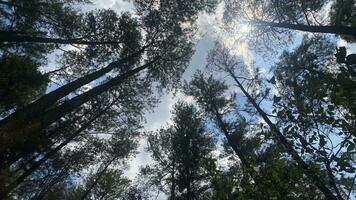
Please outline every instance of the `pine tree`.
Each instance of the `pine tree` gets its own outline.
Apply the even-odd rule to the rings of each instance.
[[[172,118],[173,124],[167,128],[163,128],[156,132],[149,134],[148,139],[149,145],[148,149],[151,153],[155,161],[154,167],[146,167],[141,169],[141,173],[149,179],[150,184],[154,184],[160,190],[166,193],[170,199],[200,199],[205,196],[208,188],[207,185],[208,178],[205,166],[207,161],[210,157],[214,146],[213,139],[206,130],[203,123],[202,118],[193,106],[185,103],[180,102],[175,105]]]

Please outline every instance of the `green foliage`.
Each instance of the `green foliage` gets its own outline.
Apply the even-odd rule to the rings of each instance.
[[[205,165],[206,161],[210,158],[214,145],[212,137],[206,131],[200,113],[197,112],[193,106],[180,102],[174,106],[173,116],[172,118],[173,124],[167,128],[160,129],[157,133],[149,133],[148,138],[149,145],[148,149],[151,153],[155,163],[153,167],[146,167],[141,169],[141,174],[148,178],[147,183],[155,186],[160,190],[166,193],[172,199],[200,199],[207,194],[207,189],[206,185],[209,178],[206,173]]]
[[[101,176],[100,180],[96,183],[96,187],[92,189],[91,194],[84,199],[105,199],[112,200],[124,197],[128,192],[131,181],[125,177],[123,175],[122,171],[115,169],[109,169]],[[64,191],[64,197],[61,198],[69,199],[73,199],[73,200],[81,198],[83,193],[87,188],[91,186],[95,180],[96,177],[94,173],[94,176],[89,176],[85,182],[84,186],[80,187],[73,188],[69,188]]]
[[[224,96],[227,89],[227,85],[223,82],[217,80],[210,76],[206,79],[201,72],[197,72],[194,76],[192,80],[188,85],[187,81],[184,86],[184,90],[185,94],[196,97],[198,103],[202,105],[203,109],[208,113],[215,115],[216,109],[220,109],[226,107],[230,102]]]
[[[350,27],[356,27],[356,15],[354,11],[355,11],[356,7],[356,1],[354,0],[337,0],[333,2],[333,3],[330,10],[330,23],[333,25],[345,26]],[[354,42],[355,38],[351,36],[342,36],[342,38],[349,42]]]
[[[355,173],[355,164],[353,160],[354,152],[355,112],[355,87],[350,85],[355,85],[354,76],[355,72],[352,66],[336,63],[333,50],[336,47],[330,41],[325,38],[320,37],[312,38],[305,37],[300,45],[293,52],[286,52],[282,55],[281,60],[276,66],[274,73],[277,81],[276,86],[280,95],[280,101],[274,101],[274,111],[281,120],[279,123],[283,128],[284,132],[295,138],[301,153],[311,160],[315,164],[323,167],[329,175],[324,178],[335,188],[341,188],[339,184],[339,175],[343,173]]]
[[[90,3],[86,0],[55,0],[51,1],[33,0],[12,0],[5,4],[1,4],[0,11],[1,16],[5,16],[0,19],[0,31],[9,31],[13,34],[19,34],[42,37],[65,38],[69,38],[74,37],[80,21],[80,15],[74,6]],[[51,52],[55,46],[51,45],[30,43],[0,43],[1,51],[10,52],[14,52],[20,55],[32,56],[41,59],[45,59],[45,55]]]
[[[39,65],[29,57],[15,55],[14,53],[10,55],[4,55],[1,57],[0,64],[0,111],[1,113],[14,108],[18,109],[26,105],[31,102],[45,93],[47,87],[48,79],[45,75],[41,74],[38,70]]]
[[[209,12],[213,12],[213,10],[216,6],[219,1],[217,0],[204,0],[190,1],[178,0],[173,2],[165,0],[160,1],[156,1],[144,0],[145,1],[138,0],[134,0],[135,5],[137,10],[140,14],[151,12],[150,14],[156,15],[158,17],[157,21],[164,21],[168,19],[173,19],[180,23],[191,22],[195,21],[197,17],[198,12],[205,11]],[[150,24],[154,21],[148,20],[147,22]]]

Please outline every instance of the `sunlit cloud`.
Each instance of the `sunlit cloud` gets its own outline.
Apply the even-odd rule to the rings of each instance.
[[[230,54],[234,56],[240,56],[243,60],[249,72],[252,72],[253,54],[249,46],[248,42],[244,41],[240,39],[249,34],[252,29],[251,25],[247,24],[230,23],[228,24],[224,21],[225,9],[225,3],[223,2],[218,5],[214,14],[203,13],[199,16],[198,20],[198,24],[199,30],[200,35],[208,35],[216,40],[221,42],[224,46],[230,50]]]

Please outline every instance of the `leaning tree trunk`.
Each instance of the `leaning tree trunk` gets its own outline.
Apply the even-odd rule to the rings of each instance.
[[[2,163],[6,162],[7,165],[10,166],[22,158],[23,158],[35,152],[35,151],[39,151],[44,152],[49,151],[49,149],[55,144],[51,143],[47,143],[43,146],[40,147],[42,148],[34,148],[28,147],[23,150],[20,150],[20,152],[16,152],[17,154],[9,156],[6,160],[1,160],[1,155],[0,158],[0,163]],[[67,120],[63,123],[58,126],[60,127],[58,127],[53,130],[49,131],[49,134],[46,134],[47,137],[52,137],[57,135],[58,131],[66,127],[82,118],[87,114],[90,113],[87,111],[82,114],[78,116],[73,119]],[[37,159],[40,155],[40,154],[37,155],[27,160],[27,162],[31,162]]]
[[[257,187],[264,196],[265,194],[264,190],[263,192],[263,187],[261,187],[258,180],[257,179],[256,172],[247,159],[244,155],[245,154],[241,151],[241,147],[233,141],[225,124],[223,121],[221,114],[218,112],[217,108],[214,108],[215,115],[218,126],[224,134],[227,140],[229,145],[231,146],[233,150],[239,158],[241,162],[242,166],[243,165],[250,176],[255,183]]]
[[[42,158],[37,161],[28,169],[13,182],[6,189],[7,193],[11,192],[14,189],[20,184],[29,176],[34,172],[39,169],[41,165],[45,163],[46,161],[52,157],[58,152],[65,146],[79,136],[79,134],[85,130],[97,119],[102,115],[116,103],[119,99],[120,98],[117,98],[97,114],[90,119],[89,121],[84,124],[76,131],[69,137],[61,143],[56,147],[45,154]]]
[[[82,38],[70,38],[66,39],[62,38],[53,38],[45,37],[31,36],[23,34],[19,34],[18,32],[14,31],[0,31],[0,43],[6,42],[15,43],[34,43],[65,44],[86,45],[107,45],[120,44],[123,42],[117,41],[98,41],[86,40]]]
[[[341,35],[349,35],[355,37],[356,37],[356,28],[352,27],[340,26],[318,26],[308,25],[298,24],[284,23],[280,23],[261,21],[253,21],[251,22],[261,26],[267,26],[271,27],[288,29],[293,30],[297,30],[306,32],[319,33],[327,33]]]
[[[85,200],[90,193],[91,191],[97,184],[103,175],[104,175],[108,168],[113,162],[118,157],[113,157],[104,167],[104,168],[101,172],[100,171],[98,175],[92,184],[86,189],[84,193],[81,197],[80,199],[83,200]]]
[[[30,142],[31,138],[42,137],[37,134],[59,119],[72,111],[86,102],[106,91],[115,86],[119,85],[126,80],[131,77],[148,68],[152,66],[153,63],[157,61],[159,57],[141,66],[127,72],[114,78],[107,82],[92,89],[69,100],[58,106],[47,111],[40,116],[36,118],[21,122],[25,124],[11,123],[6,124],[0,127],[1,132],[0,151],[1,157],[5,158],[14,153],[16,153],[16,149],[21,149],[21,145],[22,147],[25,142]]]
[[[272,130],[276,133],[277,137],[286,149],[287,151],[297,163],[299,167],[303,170],[304,174],[312,181],[325,196],[327,200],[339,200],[331,191],[325,184],[320,177],[318,177],[316,172],[302,159],[294,149],[292,144],[289,143],[289,142],[275,125],[269,118],[267,115],[249,94],[231,70],[226,70],[229,74],[234,80],[243,93],[248,99],[250,103],[254,106],[257,111],[262,117]]]
[[[43,96],[37,100],[20,110],[15,112],[9,116],[4,119],[0,121],[0,134],[2,134],[2,127],[7,126],[12,123],[19,124],[17,123],[22,123],[31,119],[32,118],[37,117],[45,112],[48,108],[52,106],[58,101],[77,89],[84,85],[89,83],[106,74],[111,71],[119,65],[124,63],[138,56],[144,52],[144,50],[150,45],[146,45],[140,50],[124,58],[117,61],[111,63],[106,67],[102,69],[80,78],[61,87]]]

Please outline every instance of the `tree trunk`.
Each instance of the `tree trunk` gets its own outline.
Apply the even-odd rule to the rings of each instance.
[[[172,164],[171,179],[172,183],[171,188],[171,195],[170,200],[175,200],[175,186],[176,188],[175,179],[175,158],[173,158]]]
[[[304,174],[312,181],[325,196],[327,200],[338,200],[338,199],[325,184],[320,177],[318,177],[316,172],[306,163],[304,161],[298,154],[294,149],[293,147],[280,131],[270,120],[267,115],[259,106],[255,101],[244,88],[243,86],[232,71],[231,70],[227,70],[227,71],[234,80],[238,86],[242,91],[249,101],[255,108],[272,130],[276,133],[277,137],[286,149],[287,151],[297,163],[299,167],[303,170]]]
[[[191,178],[189,171],[190,173],[189,169],[187,170],[186,171],[186,179],[187,183],[186,187],[187,191],[187,200],[191,200],[193,199],[193,195],[191,189],[191,181],[192,183]]]
[[[70,38],[66,39],[60,38],[52,38],[44,37],[30,36],[22,34],[19,34],[15,31],[0,31],[0,43],[6,42],[17,43],[34,43],[65,44],[86,45],[104,45],[121,44],[121,42],[119,41],[89,41],[85,40],[82,38]]]
[[[34,172],[39,169],[40,166],[53,156],[65,146],[74,139],[79,136],[80,133],[88,128],[91,124],[93,122],[99,117],[102,115],[112,106],[120,99],[118,98],[117,98],[109,105],[102,110],[96,115],[91,119],[83,125],[74,133],[55,148],[49,151],[46,155],[36,162],[27,170],[21,175],[12,183],[9,185],[6,191],[10,192],[14,189],[20,184],[30,175]]]
[[[111,71],[119,65],[124,63],[138,56],[144,52],[144,50],[150,45],[146,45],[140,50],[136,52],[129,56],[117,61],[110,63],[107,67],[102,69],[80,78],[57,89],[43,96],[37,100],[32,103],[28,105],[24,108],[15,112],[9,116],[4,119],[0,121],[0,130],[2,130],[2,127],[12,122],[17,122],[17,123],[26,121],[30,119],[38,116],[47,110],[47,109],[58,101],[77,89],[93,81]]]
[[[37,133],[46,128],[53,123],[59,119],[72,111],[86,102],[106,91],[115,86],[120,85],[124,81],[129,78],[148,68],[152,66],[153,63],[157,61],[159,58],[158,56],[157,58],[141,66],[116,77],[107,82],[92,89],[69,100],[58,106],[44,113],[40,116],[36,118],[26,121],[22,121],[21,126],[16,122],[4,124],[8,126],[4,126],[0,127],[1,129],[0,153],[5,157],[7,156],[4,154],[12,154],[17,152],[12,150],[17,148],[21,149],[21,146],[26,142],[30,142],[32,137],[41,137]]]
[[[59,174],[54,178],[53,177],[49,184],[47,184],[43,187],[40,188],[42,188],[40,192],[34,197],[30,200],[41,200],[45,199],[47,193],[49,193],[52,187],[56,185],[56,184],[61,182],[65,180],[64,179],[68,177],[69,173],[68,172],[68,166],[65,166]]]
[[[7,6],[11,6],[12,8],[12,6],[16,7],[16,5],[14,5],[14,4],[7,1],[0,0],[0,4],[7,5]]]
[[[233,150],[239,158],[241,162],[241,163],[245,168],[250,176],[254,181],[256,185],[259,189],[262,194],[265,195],[262,187],[259,186],[259,182],[257,180],[256,172],[250,164],[248,160],[246,158],[243,153],[240,149],[239,145],[234,142],[231,138],[229,132],[226,127],[224,122],[223,122],[221,114],[220,114],[216,108],[215,109],[215,115],[217,122],[218,126],[224,134],[229,144],[232,148]]]
[[[117,157],[113,157],[105,166],[104,168],[98,175],[94,182],[89,186],[81,197],[80,199],[83,200],[85,200],[88,195],[89,195],[91,191],[96,185],[107,170],[107,169],[111,164]]]
[[[300,24],[280,23],[261,21],[251,21],[254,23],[261,26],[268,26],[278,28],[283,28],[293,30],[297,30],[306,32],[319,33],[327,33],[341,35],[349,35],[355,37],[356,37],[356,28],[352,27],[340,26],[320,26],[304,25]]]
[[[10,166],[22,158],[23,158],[37,151],[41,152],[45,152],[49,150],[54,144],[52,143],[46,143],[46,144],[42,146],[39,149],[27,147],[25,150],[19,152],[15,155],[12,155],[7,158],[5,159],[7,160],[1,160],[3,159],[0,155],[0,163],[2,163],[6,162],[8,166]],[[74,118],[75,119],[68,120],[61,124],[56,128],[53,130],[51,130],[47,136],[53,138],[53,136],[56,136],[56,132],[66,127],[75,122],[89,113],[88,111],[80,115]],[[37,158],[39,155],[40,157],[40,153],[37,153],[39,154],[35,156],[26,161],[29,162],[31,162]]]

